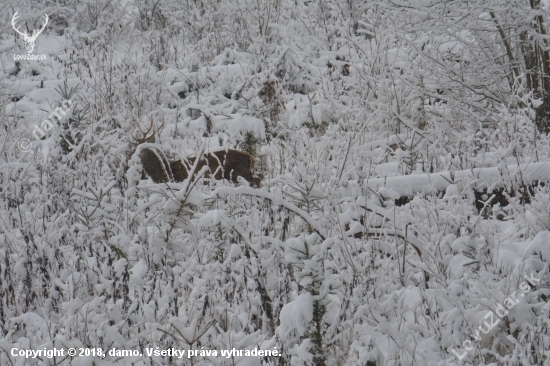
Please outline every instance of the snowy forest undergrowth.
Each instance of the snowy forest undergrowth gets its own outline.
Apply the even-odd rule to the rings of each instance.
[[[0,365],[83,365],[550,365],[548,262],[550,258],[550,76],[549,3],[537,0],[499,1],[220,0],[204,1],[139,0],[25,1],[0,2],[0,122]],[[202,179],[157,185],[143,175],[135,141],[149,128],[156,133],[153,145],[173,160],[215,149],[236,149],[254,154],[261,187]],[[54,348],[138,349],[144,356],[24,359],[12,356],[9,350]],[[196,350],[278,349],[281,357],[147,357],[145,348]],[[27,29],[38,28],[43,14],[49,14],[49,23],[36,42],[35,53],[49,55],[45,61],[14,61],[13,54],[25,54],[25,45],[10,23],[16,10]],[[489,310],[494,311],[531,274],[540,280],[490,332],[476,333]],[[43,122],[65,99],[73,102],[69,112],[46,129]],[[18,142],[23,138],[33,139],[32,150],[23,153]],[[32,136],[35,124],[44,128],[46,137],[36,141]],[[461,361],[451,350],[463,354],[467,339],[474,346]]]

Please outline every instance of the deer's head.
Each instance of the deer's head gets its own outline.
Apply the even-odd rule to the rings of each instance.
[[[29,55],[33,51],[37,37],[40,35],[45,28],[47,24],[49,19],[47,14],[44,15],[45,20],[40,30],[33,30],[33,34],[29,36],[26,31],[22,32],[18,29],[20,28],[16,26],[16,20],[18,17],[18,13],[17,10],[12,19],[12,25],[14,29],[17,33],[21,35],[26,44],[26,50]]]
[[[138,120],[133,119],[133,123],[139,132],[135,134],[131,133],[131,139],[129,142],[129,149],[126,156],[126,162],[127,164],[135,152],[139,145],[146,143],[155,143],[156,141],[155,134],[164,127],[164,117],[160,126],[156,127],[154,123],[153,117],[151,117],[151,121],[148,127],[145,130],[143,130]]]

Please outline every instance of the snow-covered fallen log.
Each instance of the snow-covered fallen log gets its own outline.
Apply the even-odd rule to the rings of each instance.
[[[442,172],[427,174],[417,174],[402,176],[370,179],[366,182],[368,188],[385,196],[395,196],[391,198],[408,197],[420,194],[432,194],[444,191],[452,184],[456,184],[460,191],[465,188],[470,187],[477,191],[485,190],[489,193],[495,189],[506,187],[511,183],[518,187],[522,185],[532,183],[537,181],[546,182],[550,176],[550,161],[520,165],[511,165],[499,167],[483,168],[451,172]]]

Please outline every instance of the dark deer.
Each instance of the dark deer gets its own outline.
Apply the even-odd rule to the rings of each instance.
[[[207,166],[208,170],[205,174],[205,178],[213,178],[219,180],[226,179],[237,184],[239,175],[255,186],[259,186],[259,179],[253,176],[254,158],[251,154],[235,150],[223,150],[205,154],[201,156],[194,174],[199,172],[203,167]],[[164,155],[156,149],[152,148],[143,148],[139,154],[144,170],[152,179],[155,183],[176,182],[181,182],[189,177],[189,173],[197,158],[195,157],[188,157],[182,161],[178,160],[174,161],[168,161]]]
[[[259,187],[260,185],[260,179],[253,176],[254,158],[251,154],[235,150],[223,150],[202,155],[192,178],[205,166],[209,167],[204,178],[213,178],[218,180],[226,179],[237,184],[239,176],[245,179],[253,185]],[[168,161],[166,157],[162,152],[155,148],[142,148],[139,154],[143,167],[147,175],[149,175],[155,183],[180,182],[188,178],[189,172],[192,168],[196,160],[196,157],[189,157],[183,160]],[[164,120],[160,127],[155,128],[152,119],[151,124],[145,132],[137,122],[136,124],[142,136],[136,136],[132,135],[133,140],[130,144],[130,151],[132,151],[126,159],[129,160],[140,144],[147,143],[155,143],[155,133],[164,126]]]

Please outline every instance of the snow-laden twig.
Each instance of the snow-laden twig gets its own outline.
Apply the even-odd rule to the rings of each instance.
[[[214,198],[224,195],[246,195],[253,196],[270,200],[273,204],[282,206],[298,215],[308,223],[323,240],[327,239],[328,235],[322,227],[306,212],[295,205],[285,200],[279,196],[265,191],[256,189],[249,187],[242,186],[237,188],[229,187],[222,187],[214,190],[209,197]]]

